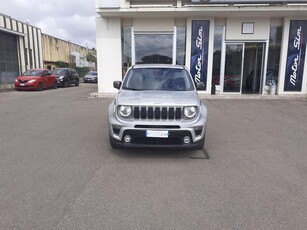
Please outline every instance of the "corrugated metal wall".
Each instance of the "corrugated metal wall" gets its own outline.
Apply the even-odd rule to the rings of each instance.
[[[42,47],[41,48],[42,41],[41,34],[41,30],[26,23],[21,22],[1,13],[0,15],[0,33],[1,37],[0,42],[0,87],[4,88],[9,86],[14,83],[15,77],[26,70],[32,68],[43,68]]]

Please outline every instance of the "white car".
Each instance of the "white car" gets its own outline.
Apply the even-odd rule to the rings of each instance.
[[[204,103],[200,99],[197,92],[197,86],[202,88],[202,84],[195,85],[189,72],[185,67],[177,65],[164,65],[157,64],[153,65],[135,65],[128,70],[123,81],[114,81],[113,86],[120,90],[108,109],[109,125],[110,143],[113,148],[128,147],[152,147],[175,148],[186,148],[199,149],[203,148],[205,141],[207,118],[207,109]]]

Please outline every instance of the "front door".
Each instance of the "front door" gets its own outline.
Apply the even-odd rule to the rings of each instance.
[[[256,93],[258,94],[262,92],[262,87],[264,63],[265,43],[251,43],[248,42],[244,43],[226,43],[225,60],[225,66],[223,79],[221,79],[223,82],[223,92],[238,93]]]
[[[244,65],[243,74],[242,89],[242,93],[259,94],[262,90],[262,84],[261,84],[263,76],[264,54],[265,43],[245,43],[244,56]]]
[[[225,70],[223,82],[223,92],[229,92],[240,93],[241,91],[241,84],[242,74],[244,54],[243,49],[244,51],[244,44],[242,43],[228,43],[230,44],[226,44],[226,51],[225,66]]]

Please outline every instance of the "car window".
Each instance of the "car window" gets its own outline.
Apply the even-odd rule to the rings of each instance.
[[[185,91],[194,90],[194,86],[191,78],[189,74],[185,69],[165,68],[136,68],[130,70],[127,74],[124,80],[122,89],[133,90],[158,90],[179,91]]]
[[[67,70],[59,69],[54,69],[52,73],[53,74],[58,75],[62,75],[60,74],[64,75],[65,75],[65,74]]]
[[[28,70],[26,71],[21,75],[26,76],[41,76],[42,74],[42,70]]]
[[[91,71],[86,74],[88,75],[95,75],[96,77],[97,73],[98,72],[92,71]]]

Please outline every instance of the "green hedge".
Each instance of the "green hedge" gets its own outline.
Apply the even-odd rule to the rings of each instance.
[[[79,77],[83,78],[91,69],[90,67],[74,67],[74,68],[77,72],[79,75]]]

